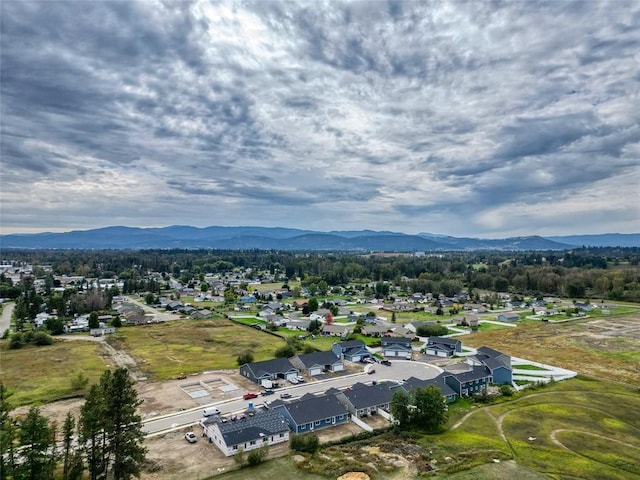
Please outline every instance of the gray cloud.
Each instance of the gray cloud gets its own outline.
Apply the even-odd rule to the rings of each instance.
[[[402,2],[338,1],[327,4],[263,0],[252,2],[43,2],[27,0],[2,2],[0,41],[2,231],[87,228],[116,223],[143,226],[179,223],[235,225],[246,223],[332,230],[366,228],[412,232],[433,231],[457,235],[500,236],[544,231],[553,234],[638,230],[640,131],[637,105],[640,40],[640,6],[635,2]],[[598,220],[585,228],[584,215]]]

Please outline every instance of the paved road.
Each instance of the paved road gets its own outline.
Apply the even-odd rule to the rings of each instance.
[[[15,307],[15,302],[4,304],[1,316],[0,317],[0,336],[5,330],[10,329],[10,325],[12,313]]]
[[[283,392],[290,392],[294,398],[309,393],[323,392],[331,387],[342,388],[353,385],[358,382],[364,382],[390,380],[400,381],[409,377],[414,376],[423,379],[435,378],[442,370],[438,367],[420,362],[396,360],[389,366],[375,365],[375,373],[371,374],[359,373],[331,379],[307,383],[276,390],[276,394],[266,397],[261,396],[253,400],[244,400],[240,397],[233,400],[211,404],[171,414],[144,420],[142,429],[149,435],[197,424],[202,417],[202,412],[205,407],[216,406],[221,410],[223,414],[227,414],[241,411],[247,408],[249,402],[259,405],[268,400],[274,400]],[[256,385],[255,391],[259,392],[260,388]],[[240,395],[246,392],[239,392]]]

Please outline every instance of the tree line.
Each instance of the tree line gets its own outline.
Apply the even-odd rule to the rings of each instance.
[[[92,480],[110,479],[127,480],[133,477],[139,477],[146,454],[141,418],[135,411],[140,404],[133,382],[125,368],[119,368],[114,371],[106,370],[101,377],[99,383],[91,387],[77,419],[69,412],[61,428],[47,418],[38,407],[32,407],[23,419],[16,421],[9,414],[11,410],[10,394],[0,381],[0,480],[47,479],[56,477],[65,480],[76,480],[88,477]]]

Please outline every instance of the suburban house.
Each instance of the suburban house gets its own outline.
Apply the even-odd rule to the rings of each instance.
[[[211,311],[206,309],[201,309],[203,310],[197,310],[191,313],[190,316],[191,319],[206,319],[211,317],[212,313]]]
[[[254,362],[245,364],[240,367],[240,374],[245,377],[256,383],[261,384],[262,380],[277,380],[281,379],[288,380],[294,378],[300,374],[299,370],[293,366],[291,362],[285,358],[278,358],[259,362]]]
[[[334,343],[332,347],[333,352],[338,358],[353,362],[359,362],[371,356],[364,343],[360,340],[352,340],[354,341],[349,341]]]
[[[484,366],[490,370],[492,378],[491,377],[491,382],[495,384],[511,384],[513,380],[512,374],[511,357],[503,353],[485,346],[484,346],[477,349],[477,355],[467,358],[467,363],[473,366]]]
[[[259,410],[250,408],[242,414],[231,419],[218,416],[206,417],[202,423],[204,431],[210,442],[215,444],[226,456],[231,456],[243,451],[248,451],[259,448],[265,445],[272,445],[289,441],[289,425],[281,414],[273,410]]]
[[[299,434],[345,423],[349,420],[349,412],[346,406],[339,401],[335,395],[317,395],[307,394],[298,399],[286,402],[279,400],[272,401],[271,408],[283,415],[289,426],[292,431]]]
[[[518,313],[512,312],[508,312],[504,313],[501,313],[496,316],[497,320],[500,321],[508,322],[512,322],[520,320],[520,315],[519,317]]]
[[[410,377],[401,384],[390,387],[393,394],[399,389],[403,390],[408,394],[420,388],[425,388],[429,386],[433,386],[439,389],[444,399],[449,403],[454,402],[457,397],[457,393],[445,382],[445,376],[451,375],[447,373],[442,373],[433,379],[425,380],[419,379],[415,377]]]
[[[309,328],[310,324],[310,320],[300,319],[296,319],[298,318],[292,319],[291,318],[285,322],[286,327],[291,329],[306,330]]]
[[[489,383],[491,383],[491,372],[486,366],[472,366],[470,370],[466,372],[457,372],[454,374],[450,373],[444,376],[445,383],[455,391],[461,397],[474,395],[486,390]]]
[[[450,357],[462,351],[462,345],[461,341],[452,338],[431,336],[428,339],[425,349],[425,354],[434,356],[445,357]]]
[[[349,325],[339,324],[333,324],[329,325],[324,323],[321,330],[322,335],[329,336],[341,336],[350,334],[351,328]]]
[[[165,306],[166,310],[173,311],[178,311],[184,308],[184,304],[182,302],[178,301],[171,301]]]
[[[398,327],[392,328],[392,331],[393,335],[403,337],[410,338],[414,338],[415,333],[404,327],[400,326]]]
[[[383,337],[381,341],[383,357],[400,357],[408,359],[411,359],[412,355],[411,338],[397,337]]]
[[[361,383],[357,383],[348,389],[337,392],[336,397],[347,407],[351,415],[358,418],[377,413],[380,408],[388,412],[390,409],[390,404],[393,396],[393,392],[387,385],[383,384],[368,385]]]
[[[361,333],[366,336],[381,337],[385,335],[388,331],[388,327],[383,326],[379,325],[364,325],[361,329]]]
[[[291,363],[301,371],[305,371],[311,376],[321,375],[323,372],[328,371],[335,372],[344,370],[344,364],[341,359],[339,359],[333,351],[323,351],[297,355],[289,359]]]

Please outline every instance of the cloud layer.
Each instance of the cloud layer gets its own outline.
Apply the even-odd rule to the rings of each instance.
[[[370,229],[492,237],[531,234],[554,235],[578,233],[637,232],[640,228],[640,3],[632,1],[525,2],[291,1],[220,2],[8,1],[1,3],[1,191],[3,232],[82,229],[108,225],[157,226],[174,224],[286,226],[321,230]]]

